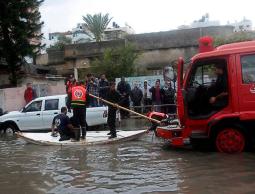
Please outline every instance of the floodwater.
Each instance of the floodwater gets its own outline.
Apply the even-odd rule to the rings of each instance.
[[[195,194],[205,194],[209,193],[222,194],[234,194],[247,193],[251,194],[255,193],[255,153],[247,153],[232,155],[213,152],[201,152],[190,149],[177,149],[169,148],[151,134],[147,134],[137,140],[110,145],[95,146],[87,147],[66,147],[40,146],[27,143],[21,139],[10,135],[1,135],[0,140],[0,193],[6,194],[13,193],[30,193],[34,194],[41,193],[123,193],[133,194],[146,193],[172,193]],[[141,120],[127,121],[125,126],[121,126],[125,129],[132,125],[138,126],[142,124]]]

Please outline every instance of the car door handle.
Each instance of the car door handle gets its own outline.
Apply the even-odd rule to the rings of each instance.
[[[40,116],[40,113],[37,113],[39,114],[35,114],[38,116]]]
[[[58,114],[58,112],[53,113],[56,114]]]

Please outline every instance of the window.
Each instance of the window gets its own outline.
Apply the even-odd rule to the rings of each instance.
[[[42,101],[35,101],[33,102],[25,108],[25,112],[32,112],[41,111],[42,103]]]
[[[59,108],[58,109],[59,100],[57,99],[53,99],[49,100],[45,100],[45,110],[58,110]]]
[[[201,86],[208,86],[206,87],[213,85],[217,79],[217,75],[215,73],[215,66],[219,64],[225,64],[225,62],[220,60],[216,61],[217,60],[213,61],[200,62],[196,68],[195,72],[192,74],[190,83],[189,83],[191,87]]]
[[[226,60],[222,59],[213,59],[211,60],[203,60],[195,62],[191,71],[190,77],[188,79],[187,85],[185,89],[186,90],[185,99],[188,109],[187,108],[188,114],[191,118],[202,119],[208,118],[210,115],[214,114],[218,111],[227,106],[228,102],[227,97],[223,97],[214,102],[210,102],[211,97],[214,97],[218,95],[227,91],[227,64]]]
[[[255,55],[246,55],[241,57],[242,76],[242,80],[244,84],[255,83]]]

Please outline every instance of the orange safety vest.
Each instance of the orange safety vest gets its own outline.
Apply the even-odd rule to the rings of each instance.
[[[76,86],[72,87],[71,91],[72,97],[71,102],[71,106],[74,107],[85,106],[86,102],[86,91],[85,87],[81,86]]]

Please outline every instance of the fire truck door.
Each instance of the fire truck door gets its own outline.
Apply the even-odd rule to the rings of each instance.
[[[255,53],[248,53],[246,54],[238,55],[236,59],[237,59],[237,71],[238,87],[239,109],[241,113],[245,113],[246,111],[246,115],[248,110],[251,115],[253,113],[249,111],[253,111],[255,116],[255,66]]]

